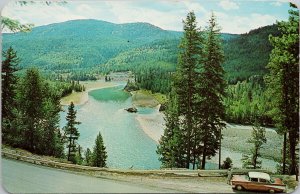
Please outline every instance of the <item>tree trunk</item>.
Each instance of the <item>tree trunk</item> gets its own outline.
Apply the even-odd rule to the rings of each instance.
[[[192,115],[192,94],[193,96],[192,89],[192,75],[192,71],[191,67],[189,67],[188,87],[188,104],[187,121],[187,155],[186,168],[189,169],[190,161],[191,143],[191,139],[190,139],[192,134],[191,134],[193,126]],[[192,41],[191,39],[190,41]]]
[[[191,107],[190,102],[191,100],[189,95],[188,100],[189,101],[188,108],[187,123],[188,128],[187,131],[187,153],[186,168],[189,169],[190,160],[191,144],[190,138],[191,136],[192,123],[190,122],[192,122],[191,115]],[[190,90],[190,88],[188,89]],[[190,95],[190,91],[189,92]]]
[[[220,134],[220,138],[219,143],[220,141],[219,150],[219,169],[221,169],[221,132]]]
[[[34,140],[33,133],[33,129],[30,129],[30,142],[29,149],[32,153],[34,151],[33,148],[33,140],[34,142],[33,138]]]
[[[71,141],[71,137],[69,137],[69,141],[68,152],[68,159],[66,160],[70,161],[70,155]]]
[[[282,174],[285,174],[286,172],[286,142],[287,144],[286,139],[287,134],[285,131],[284,135],[283,146],[283,165]]]
[[[296,133],[292,132],[290,132],[289,135],[290,151],[291,165],[290,170],[290,174],[292,175],[296,175],[296,179],[298,179],[297,173],[298,171],[297,167],[296,154],[295,150],[296,148]]]
[[[193,158],[194,156],[193,161],[193,171],[195,169],[195,165],[196,159],[195,158],[195,154],[193,154]]]
[[[206,157],[206,142],[204,142],[204,146],[203,149],[204,147],[203,152],[202,162],[201,169],[205,170],[203,169],[205,169]]]
[[[196,157],[196,134],[194,131],[195,136],[194,134],[194,139],[193,152],[193,171],[195,169]]]

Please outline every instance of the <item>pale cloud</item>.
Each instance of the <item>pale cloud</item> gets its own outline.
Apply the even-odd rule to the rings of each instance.
[[[80,14],[74,13],[70,10],[64,6],[56,5],[47,6],[43,4],[38,4],[40,3],[24,6],[22,6],[11,3],[4,7],[4,8],[2,12],[2,15],[18,20],[22,23],[33,23],[37,25],[43,25],[71,20],[82,19],[86,19],[86,17]]]
[[[271,5],[278,7],[280,7],[282,4],[283,3],[278,1],[276,2],[272,2]]]
[[[219,6],[220,6],[225,10],[230,10],[239,9],[239,5],[235,2],[228,0],[222,0],[221,2],[220,0]]]
[[[250,31],[251,29],[255,29],[261,27],[274,24],[276,22],[276,18],[275,17],[271,15],[265,14],[254,13],[249,16],[243,16],[245,17],[239,16],[231,16],[227,14],[221,12],[217,12],[216,15],[218,20],[217,20],[222,29],[222,32],[238,34],[246,33]]]
[[[188,0],[190,1],[156,1],[152,2],[148,1],[98,1],[102,3],[95,3],[95,1],[68,1],[67,5],[62,6],[56,5],[47,6],[44,4],[34,4],[26,6],[22,6],[14,4],[10,4],[4,8],[3,15],[18,20],[22,23],[32,23],[37,26],[79,19],[96,19],[116,23],[147,22],[166,30],[173,30],[182,31],[183,29],[182,20],[186,18],[187,13],[194,10],[197,17],[198,26],[204,27],[208,25],[208,21],[211,15],[211,11],[206,8],[202,1]],[[221,8],[214,10],[218,22],[223,32],[232,33],[246,33],[251,29],[275,23],[278,18],[276,16],[263,13],[254,13],[241,15],[234,12],[223,11]],[[235,3],[229,6],[233,10],[235,6],[239,7]],[[227,0],[220,2],[220,4],[225,2],[234,3]],[[284,0],[276,0],[280,2]]]
[[[162,12],[157,10],[151,9],[147,9],[139,7],[135,7],[134,5],[126,3],[125,1],[121,2],[107,1],[106,4],[109,5],[111,14],[113,14],[115,18],[114,22],[117,23],[124,23],[141,22],[141,21],[150,23],[164,29],[172,29],[176,28],[177,24],[177,21],[181,20],[180,19],[180,15],[172,14],[168,12]]]
[[[279,7],[283,5],[285,3],[289,3],[289,1],[287,0],[277,0],[273,1],[270,3],[272,6]],[[290,1],[293,2],[293,0]]]
[[[22,23],[33,23],[37,26],[44,25],[78,19],[95,19],[109,21],[115,23],[147,22],[167,30],[182,30],[181,20],[185,18],[187,11],[177,12],[178,10],[174,9],[173,11],[165,12],[145,7],[140,7],[135,3],[128,3],[128,1],[102,1],[101,4],[96,4],[91,1],[80,1],[78,2],[68,2],[67,6],[63,6],[55,5],[47,6],[43,4],[34,4],[26,6],[22,6],[14,4],[10,4],[5,7],[2,14],[7,17],[19,20]],[[197,10],[200,8],[199,5]]]
[[[198,2],[194,1],[190,1],[189,0],[181,2],[186,6],[186,7],[188,11],[193,11],[199,13],[199,12],[201,13],[205,13],[208,11],[200,4],[199,0]]]

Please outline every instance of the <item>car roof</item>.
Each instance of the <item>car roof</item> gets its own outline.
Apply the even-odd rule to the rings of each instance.
[[[250,178],[257,178],[269,180],[271,179],[269,174],[260,172],[250,172],[248,173]]]

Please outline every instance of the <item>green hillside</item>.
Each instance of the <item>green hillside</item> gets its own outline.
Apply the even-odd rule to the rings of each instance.
[[[113,71],[132,70],[143,69],[149,67],[158,67],[168,71],[174,71],[176,66],[178,46],[183,32],[168,31],[157,27],[148,23],[139,23],[117,24],[96,20],[76,20],[66,22],[48,25],[34,28],[30,33],[3,34],[3,49],[6,50],[10,45],[17,51],[21,61],[20,66],[24,68],[32,66],[36,66],[45,71],[76,71],[87,72],[92,69],[104,72]],[[263,75],[266,71],[265,66],[267,63],[271,49],[268,39],[269,34],[277,34],[277,27],[274,25],[260,28],[241,35],[229,34],[222,34],[225,57],[224,68],[231,83],[235,83],[238,80],[243,80],[253,75]]]
[[[269,55],[272,49],[272,47],[269,42],[268,38],[270,34],[277,36],[279,33],[276,25],[272,25],[253,30],[248,33],[242,35],[237,38],[228,40],[224,45],[225,61],[223,66],[227,73],[228,80],[232,83],[239,81],[245,80],[251,76],[256,75],[261,76],[267,73],[266,66],[269,60]]]
[[[4,34],[3,39],[3,48],[6,49],[10,46],[17,50],[19,55],[22,60],[20,64],[21,67],[36,66],[45,69],[55,70],[62,69],[89,68],[99,64],[103,64],[120,53],[132,49],[137,48],[156,40],[161,40],[173,38],[177,38],[182,34],[178,32],[166,31],[147,23],[132,23],[119,25],[97,20],[76,20],[57,24],[53,24],[34,28],[31,33]]]

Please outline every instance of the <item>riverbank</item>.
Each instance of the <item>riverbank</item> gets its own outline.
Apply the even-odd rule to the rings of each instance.
[[[227,124],[226,128],[222,130],[223,139],[222,140],[222,150],[221,155],[222,163],[228,156],[232,159],[234,167],[242,168],[242,163],[241,159],[243,154],[251,154],[251,149],[253,145],[247,142],[247,139],[251,137],[252,130],[252,126],[235,125],[231,124]],[[266,134],[267,142],[263,146],[261,150],[261,155],[262,164],[263,168],[272,171],[276,171],[276,160],[280,160],[281,156],[282,140],[282,136],[277,134],[274,129],[266,128]],[[158,111],[148,115],[138,115],[136,118],[144,132],[152,139],[158,144],[160,139],[164,132],[165,127],[164,114]],[[216,156],[211,158],[209,161],[218,164],[218,153]]]
[[[86,103],[87,101],[88,103],[88,92],[94,90],[99,89],[116,86],[117,84],[114,82],[106,82],[102,80],[98,80],[96,81],[84,81],[79,83],[83,85],[84,85],[86,89],[85,91],[81,92],[74,92],[71,94],[61,99],[61,105],[68,105],[72,102],[76,105],[81,105]]]
[[[164,131],[165,126],[164,115],[161,111],[160,113],[159,110],[160,105],[158,105],[155,109],[157,110],[153,113],[151,114],[144,114],[146,115],[141,114],[137,115],[136,118],[136,119],[145,133],[146,134],[153,140],[158,144],[161,137]]]
[[[247,142],[247,140],[251,137],[252,131],[253,126],[244,125],[228,124],[227,124],[226,128],[222,130],[223,138],[222,142],[222,146],[230,151],[239,152],[246,154],[250,154],[250,150],[253,146],[252,144]],[[271,128],[266,128],[266,136],[267,142],[263,145],[261,150],[261,154],[263,158],[275,160],[279,160],[281,157],[282,142],[283,138],[281,135],[277,134],[275,130]]]
[[[165,104],[167,102],[167,98],[165,95],[158,93],[152,93],[151,91],[145,90],[137,90],[139,91],[135,91],[131,92],[132,98],[132,105],[135,107],[147,107],[155,109],[153,113],[149,114],[139,114],[135,117],[140,126],[147,135],[158,144],[161,137],[164,131],[165,126],[164,115],[163,113],[159,111],[161,104]]]

